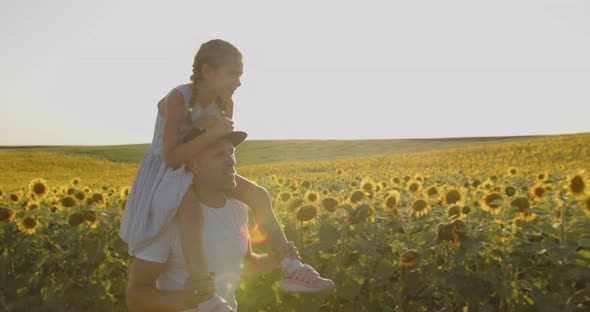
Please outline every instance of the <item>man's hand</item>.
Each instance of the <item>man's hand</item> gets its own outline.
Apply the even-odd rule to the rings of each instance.
[[[190,277],[186,280],[183,292],[184,304],[187,309],[196,308],[199,304],[212,298],[216,292],[216,288],[212,274],[207,276]]]

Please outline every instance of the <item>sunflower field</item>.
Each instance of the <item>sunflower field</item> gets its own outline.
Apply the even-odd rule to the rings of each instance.
[[[279,271],[258,278],[243,278],[237,295],[240,311],[590,311],[590,133],[424,152],[361,157],[326,161],[282,163],[239,167],[240,174],[265,187],[274,198],[273,205],[288,239],[294,241],[304,261],[336,283],[336,289],[323,294],[286,294],[278,291]],[[0,311],[125,311],[125,291],[129,258],[125,244],[117,236],[129,185],[105,177],[103,182],[87,185],[83,179],[72,177],[68,185],[49,185],[42,172],[28,184],[16,189],[0,189]],[[255,251],[265,251],[265,235],[257,231],[251,218],[251,233]]]

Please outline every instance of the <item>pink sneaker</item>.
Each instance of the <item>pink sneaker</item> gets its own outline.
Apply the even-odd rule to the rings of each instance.
[[[279,287],[280,290],[290,292],[318,292],[334,288],[335,284],[332,280],[320,277],[322,276],[310,266],[306,264],[304,266],[296,269],[290,276],[286,276],[283,270],[283,276],[280,282]]]
[[[214,297],[204,302],[201,302],[198,306],[197,311],[200,312],[232,312],[233,310],[225,300],[217,294],[215,294]]]

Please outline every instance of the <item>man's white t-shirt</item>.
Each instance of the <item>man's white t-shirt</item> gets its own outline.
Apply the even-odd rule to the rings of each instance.
[[[202,235],[204,248],[209,271],[215,273],[215,281],[218,294],[227,301],[234,311],[237,311],[237,302],[235,298],[236,290],[239,286],[241,265],[246,254],[249,236],[248,227],[248,213],[247,206],[238,200],[227,198],[224,208],[213,208],[201,204],[203,212]],[[173,222],[155,238],[153,242],[138,253],[136,257],[143,260],[165,264],[164,270],[157,280],[156,285],[159,290],[175,291],[184,289],[184,282],[189,276],[182,253],[180,227],[176,217]],[[196,309],[186,311],[198,311]]]

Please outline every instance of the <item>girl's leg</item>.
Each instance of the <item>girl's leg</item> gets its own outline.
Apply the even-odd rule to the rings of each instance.
[[[300,292],[315,292],[335,287],[333,281],[320,277],[318,273],[309,265],[304,265],[299,257],[292,257],[294,245],[289,243],[272,208],[272,202],[268,193],[265,189],[256,185],[240,176],[236,178],[237,186],[236,190],[229,195],[247,204],[253,211],[255,221],[261,228],[263,233],[268,236],[268,242],[272,250],[281,260],[281,267],[283,271],[283,277],[279,286],[280,290]]]
[[[185,195],[178,209],[178,213],[181,233],[181,246],[189,277],[185,284],[194,285],[211,285],[214,287],[202,288],[196,288],[197,296],[203,300],[198,304],[199,311],[213,311],[217,308],[221,308],[221,311],[230,311],[231,307],[220,297],[216,293],[214,289],[215,283],[211,274],[209,273],[207,264],[202,236],[203,220],[202,208],[195,193],[190,188]],[[203,283],[203,281],[209,281],[212,283]]]

